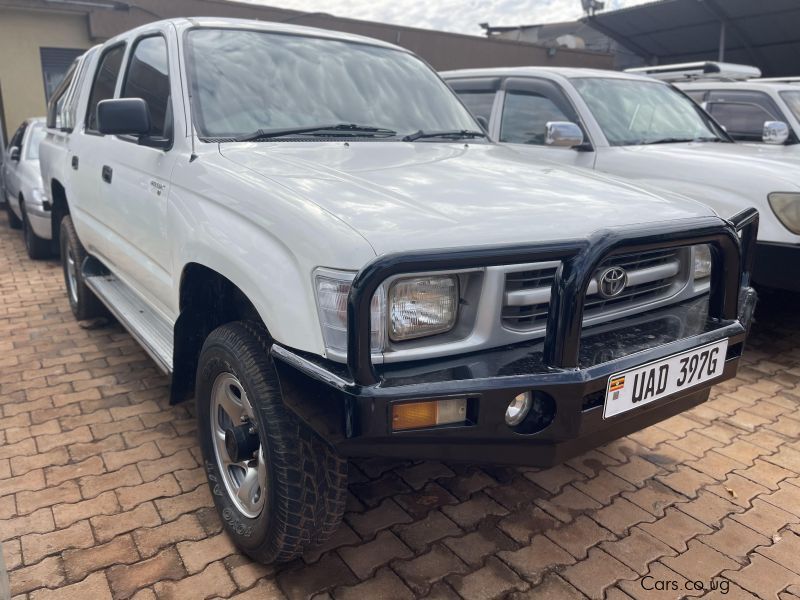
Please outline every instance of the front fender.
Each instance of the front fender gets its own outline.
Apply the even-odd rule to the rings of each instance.
[[[318,317],[312,279],[313,269],[322,266],[356,271],[376,255],[371,247],[347,225],[325,212],[309,206],[301,199],[281,188],[267,188],[250,173],[245,177],[233,172],[230,163],[223,169],[210,160],[203,164],[202,158],[193,163],[179,166],[173,176],[168,215],[173,260],[174,312],[179,313],[181,275],[186,264],[198,263],[221,274],[239,288],[254,306],[275,340],[285,345],[324,356],[325,352]]]

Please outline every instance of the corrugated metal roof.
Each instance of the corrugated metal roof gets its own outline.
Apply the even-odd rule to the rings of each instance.
[[[594,27],[645,58],[654,59],[660,64],[718,59],[721,23],[725,22],[725,61],[759,66],[765,76],[797,75],[800,71],[800,2],[796,0],[662,0],[624,9],[599,13],[584,20]]]

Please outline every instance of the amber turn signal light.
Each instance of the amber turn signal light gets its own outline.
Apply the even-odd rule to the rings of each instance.
[[[466,419],[466,408],[467,402],[466,398],[458,398],[427,401],[397,403],[392,405],[392,431],[398,431],[425,428],[448,424],[464,423]]]

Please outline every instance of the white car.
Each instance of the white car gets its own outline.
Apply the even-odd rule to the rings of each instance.
[[[727,133],[698,106],[668,83],[640,75],[589,69],[521,67],[451,71],[442,74],[474,114],[488,123],[490,136],[515,148],[534,161],[549,160],[621,176],[638,183],[676,192],[706,203],[726,218],[749,206],[756,206],[761,217],[753,280],[767,286],[800,291],[800,161],[766,148],[734,143]],[[621,202],[620,211],[629,209]]]
[[[51,253],[50,205],[44,193],[39,164],[39,145],[45,134],[44,118],[25,120],[11,138],[2,163],[2,188],[10,227],[15,229],[22,228],[27,252],[31,258],[39,259],[48,257]]]
[[[406,50],[374,39],[282,24],[224,19],[174,19],[144,26],[109,40],[87,60],[70,133],[50,131],[42,145],[42,171],[54,202],[68,299],[77,319],[93,317],[104,303],[171,378],[171,401],[196,399],[200,445],[213,499],[229,535],[246,552],[262,562],[287,561],[333,534],[345,508],[348,457],[376,456],[547,465],[705,402],[712,384],[735,376],[756,299],[748,275],[759,215],[751,208],[727,222],[706,206],[685,198],[665,198],[600,175],[532,162],[489,140],[456,96],[424,62]]]

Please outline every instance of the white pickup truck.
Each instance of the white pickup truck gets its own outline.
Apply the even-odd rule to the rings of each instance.
[[[289,560],[334,532],[345,507],[348,457],[373,456],[547,465],[705,402],[712,384],[735,375],[755,302],[748,275],[759,215],[752,208],[728,220],[686,198],[664,198],[600,176],[520,159],[517,153],[491,142],[457,97],[425,63],[404,49],[371,39],[287,25],[233,20],[179,19],[150,24],[109,40],[88,59],[71,132],[52,131],[42,144],[43,174],[58,222],[68,300],[77,318],[92,317],[104,303],[172,379],[172,401],[196,398],[200,444],[213,497],[229,534],[244,551],[264,562]]]
[[[549,160],[604,172],[658,189],[673,191],[706,203],[726,218],[751,205],[759,210],[761,218],[753,278],[756,283],[800,292],[800,164],[794,154],[774,152],[773,147],[734,143],[730,136],[701,108],[668,83],[640,75],[589,69],[523,67],[459,70],[442,74],[475,115],[487,122],[492,137],[515,148],[534,161]]]

